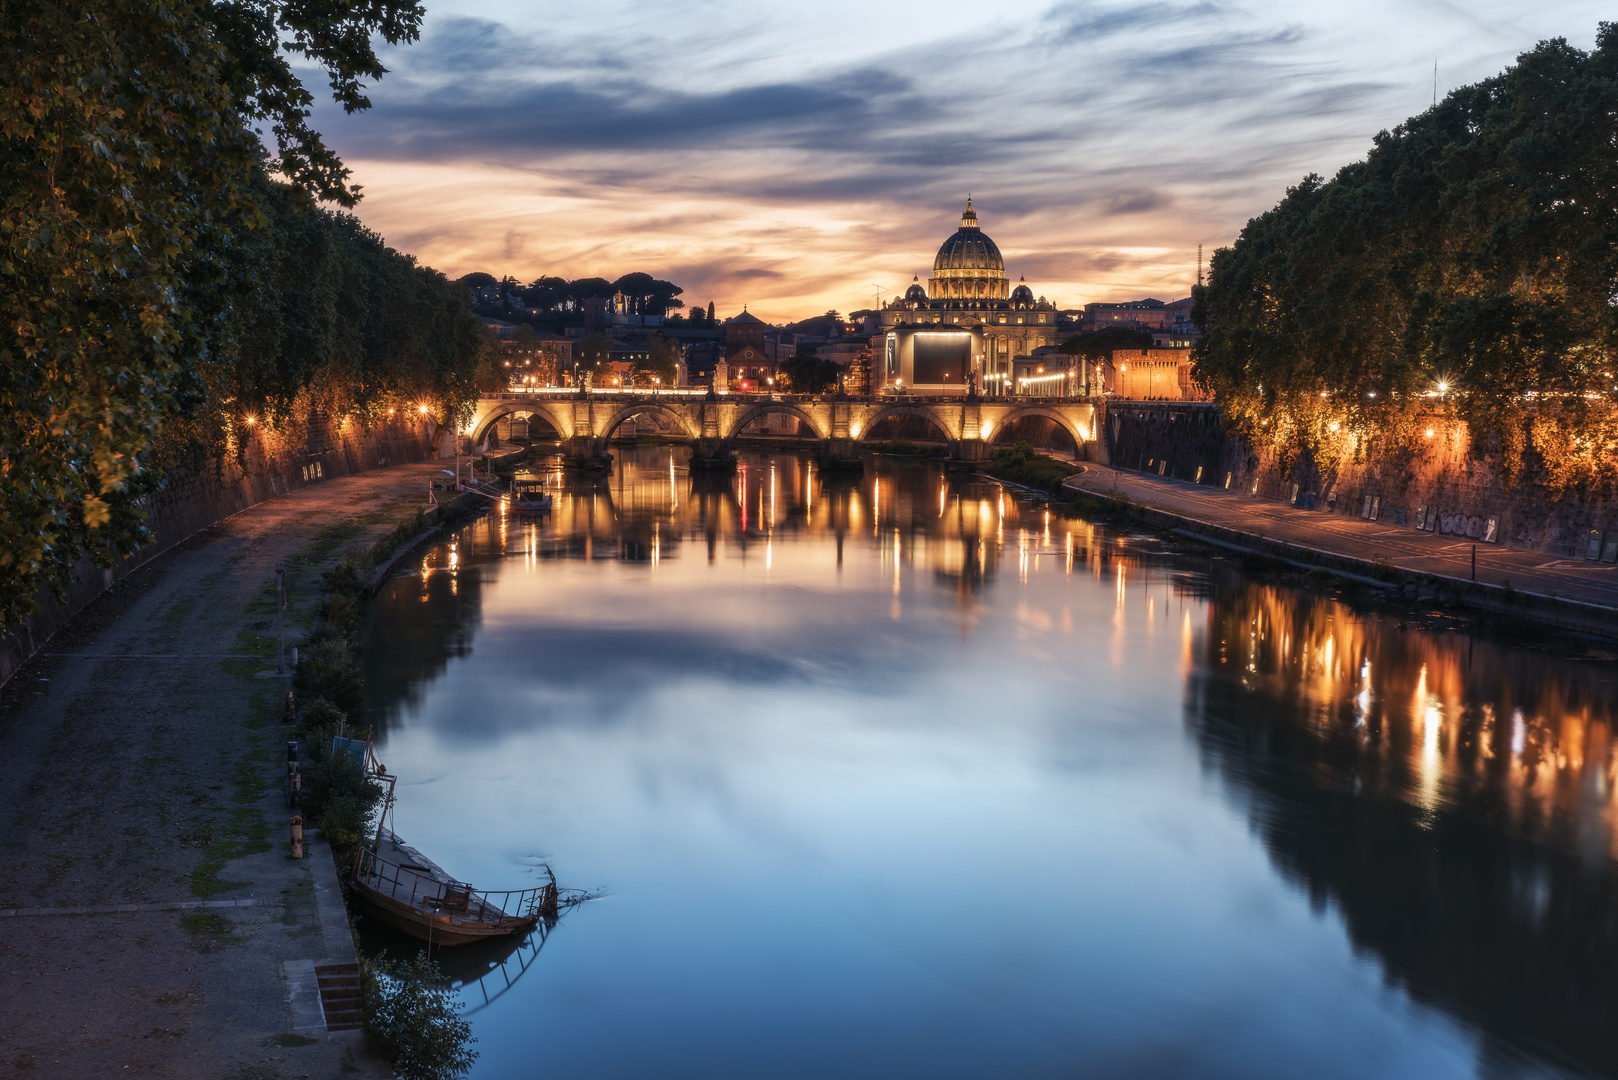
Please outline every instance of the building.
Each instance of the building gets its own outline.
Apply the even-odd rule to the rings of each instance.
[[[1190,348],[1154,348],[1146,350],[1114,350],[1109,360],[1101,364],[1101,378],[1107,393],[1123,398],[1145,400],[1208,400],[1208,396],[1192,383],[1193,366]]]
[[[871,378],[874,390],[951,394],[966,393],[974,382],[980,391],[1005,392],[1014,388],[1014,362],[1042,347],[1056,344],[1056,308],[1022,282],[1011,288],[1001,253],[994,241],[981,231],[976,214],[969,199],[958,230],[941,245],[926,289],[915,279],[906,293],[883,307],[878,349],[873,355]]]
[[[1085,305],[1085,314],[1081,325],[1085,331],[1092,332],[1116,326],[1148,330],[1168,330],[1174,320],[1169,305],[1152,297],[1141,300],[1122,303],[1090,303]]]

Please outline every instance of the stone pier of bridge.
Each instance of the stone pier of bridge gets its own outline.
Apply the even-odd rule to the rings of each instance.
[[[954,460],[986,460],[997,436],[1022,417],[1037,416],[1052,420],[1072,437],[1081,457],[1101,460],[1105,442],[1096,440],[1099,400],[1087,399],[878,396],[869,397],[611,392],[582,393],[564,390],[538,390],[489,395],[480,399],[472,420],[462,429],[463,451],[485,446],[500,419],[521,413],[549,425],[564,441],[569,455],[582,464],[609,462],[608,444],[621,425],[638,417],[652,417],[665,432],[688,441],[693,446],[693,465],[723,465],[734,460],[735,440],[757,421],[772,414],[785,414],[800,420],[818,442],[823,457],[855,458],[868,434],[890,416],[920,417],[942,433]],[[454,444],[445,439],[445,453],[454,454]]]

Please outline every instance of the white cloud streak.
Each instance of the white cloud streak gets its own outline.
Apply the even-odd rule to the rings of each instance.
[[[1588,48],[1604,11],[1595,3],[1522,5],[1377,2],[1332,8],[1300,3],[1064,3],[1025,14],[981,4],[828,2],[772,8],[713,0],[671,8],[621,0],[578,6],[510,2],[434,6],[421,44],[388,54],[391,73],[371,94],[376,108],[349,118],[325,108],[316,117],[367,189],[359,214],[394,244],[451,273],[582,276],[644,270],[686,286],[686,298],[782,320],[870,304],[872,282],[898,289],[926,271],[968,191],[1016,275],[1064,307],[1102,299],[1184,296],[1194,276],[1195,245],[1222,245],[1310,170],[1328,174],[1365,153],[1371,136],[1428,106],[1436,57],[1440,91],[1494,74],[1538,40],[1559,35]]]

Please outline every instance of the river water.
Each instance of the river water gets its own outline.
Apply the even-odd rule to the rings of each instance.
[[[610,479],[557,475],[557,510],[544,519],[488,515],[429,552],[373,604],[365,661],[381,759],[400,776],[397,831],[459,877],[489,890],[530,886],[546,860],[566,886],[605,890],[511,954],[439,954],[459,982],[481,1056],[472,1076],[709,1077],[1618,1077],[1618,907],[1615,903],[1613,667],[1431,630],[1244,576],[1230,561],[1184,552],[1138,531],[1058,519],[992,483],[919,462],[877,457],[854,479],[824,474],[793,454],[747,453],[734,479],[687,474],[681,448],[622,447]]]

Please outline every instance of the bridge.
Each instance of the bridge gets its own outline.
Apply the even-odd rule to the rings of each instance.
[[[792,416],[819,441],[822,457],[855,458],[861,443],[889,417],[920,417],[938,430],[949,447],[951,458],[970,461],[988,458],[991,445],[1021,418],[1047,417],[1073,438],[1079,457],[1090,457],[1097,442],[1095,399],[1054,398],[1050,399],[968,397],[755,395],[686,391],[581,392],[561,389],[516,390],[482,397],[470,422],[461,431],[476,448],[488,445],[500,419],[521,413],[547,424],[564,440],[568,453],[581,462],[606,461],[608,443],[623,424],[642,416],[669,435],[687,440],[693,447],[693,465],[721,465],[733,460],[736,439],[762,419],[776,413]]]

